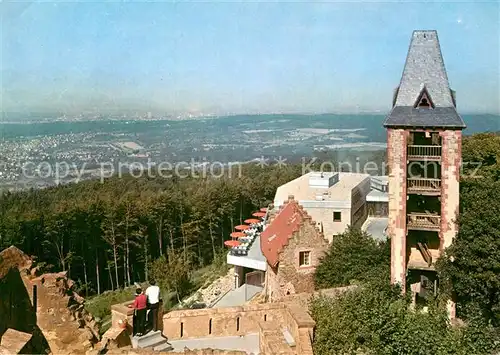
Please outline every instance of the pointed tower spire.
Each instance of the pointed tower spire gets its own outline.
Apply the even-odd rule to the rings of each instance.
[[[400,83],[393,98],[393,108],[383,125],[387,127],[405,127],[409,126],[418,127],[446,127],[465,128],[465,124],[456,111],[454,93],[450,88],[437,34],[435,30],[413,31],[413,33]],[[432,108],[432,110],[420,110],[420,108]]]

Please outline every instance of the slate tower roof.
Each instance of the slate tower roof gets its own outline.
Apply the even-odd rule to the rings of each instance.
[[[450,88],[442,56],[437,32],[433,30],[420,30],[413,33],[400,84],[394,93],[393,106],[384,123],[384,127],[422,127],[465,128],[465,124],[456,110],[455,94]]]

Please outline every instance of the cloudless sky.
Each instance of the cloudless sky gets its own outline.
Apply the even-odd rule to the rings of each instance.
[[[459,112],[499,112],[500,52],[499,2],[334,2],[319,3],[303,2],[139,2],[4,2],[0,4],[2,12],[2,108],[7,111],[40,110],[64,110],[71,112],[94,110],[106,111],[133,110],[172,112],[187,110],[220,113],[247,112],[330,112],[389,111],[393,90],[399,83],[412,31],[416,29],[437,29],[451,86],[456,90]]]

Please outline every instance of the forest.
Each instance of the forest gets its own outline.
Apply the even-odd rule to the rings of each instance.
[[[148,272],[153,261],[164,255],[181,256],[180,260],[192,271],[212,263],[224,247],[223,242],[228,239],[235,225],[240,224],[257,209],[270,203],[278,186],[300,175],[300,166],[281,167],[273,166],[262,169],[254,165],[243,166],[239,177],[225,175],[218,178],[155,178],[113,177],[102,183],[98,181],[89,181],[39,190],[30,190],[14,193],[5,193],[0,200],[0,250],[12,245],[35,257],[37,266],[43,271],[67,271],[69,277],[76,281],[78,291],[83,295],[87,296],[129,286],[135,282],[142,282],[148,279]]]

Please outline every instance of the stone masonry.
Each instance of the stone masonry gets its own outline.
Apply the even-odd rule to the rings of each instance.
[[[459,212],[459,185],[461,162],[461,144],[462,132],[459,130],[445,130],[440,133],[442,140],[442,160],[441,164],[442,170],[441,214],[440,239],[441,239],[440,248],[441,252],[451,245],[458,231],[457,219]],[[452,300],[448,300],[447,305],[448,312],[451,319],[455,319],[456,311],[455,302]]]
[[[457,130],[445,130],[440,133],[442,140],[442,160],[441,164],[442,168],[441,218],[441,228],[440,232],[441,244],[441,250],[450,246],[458,231],[456,222],[459,210],[459,184],[461,161],[461,142],[462,132]]]
[[[388,235],[391,240],[391,282],[400,284],[404,291],[406,276],[406,184],[407,168],[406,145],[408,135],[408,131],[401,129],[388,129],[388,140],[387,157],[389,169],[389,212]]]
[[[83,354],[94,346],[100,339],[98,322],[84,308],[84,299],[72,290],[73,281],[67,278],[66,272],[39,274],[37,268],[32,268],[32,259],[13,246],[0,252],[0,320],[5,321],[0,324],[0,337],[9,328],[16,330],[27,332],[33,335],[31,340],[33,349],[38,353],[48,350],[56,354]],[[37,293],[36,301],[33,295],[35,288]]]
[[[284,296],[297,293],[313,292],[315,288],[314,283],[314,273],[319,261],[328,248],[328,243],[323,234],[318,228],[316,224],[303,208],[294,201],[290,201],[287,203],[294,203],[298,205],[299,212],[303,215],[303,220],[295,232],[290,235],[287,242],[280,251],[278,264],[274,267],[269,264],[266,273],[266,287],[265,291],[269,301],[274,302],[279,300]],[[310,266],[299,266],[300,252],[309,252],[310,258]]]

